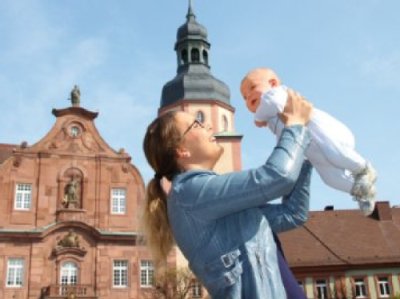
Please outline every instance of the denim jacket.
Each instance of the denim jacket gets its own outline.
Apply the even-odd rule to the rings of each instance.
[[[277,145],[264,165],[258,168],[219,175],[212,171],[192,170],[179,174],[173,179],[172,188],[168,197],[168,216],[176,243],[189,262],[189,267],[206,288],[213,299],[285,299],[286,295],[282,282],[277,262],[277,249],[271,232],[281,232],[300,226],[307,220],[309,205],[309,187],[311,172],[311,165],[304,161],[304,152],[309,143],[309,136],[307,128],[303,126],[292,126],[284,129]],[[270,201],[283,196],[282,203],[267,203]]]

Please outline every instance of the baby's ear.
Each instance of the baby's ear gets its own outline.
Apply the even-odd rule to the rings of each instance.
[[[278,86],[278,80],[273,78],[272,79],[268,79],[270,80],[268,81],[271,86],[274,87]]]

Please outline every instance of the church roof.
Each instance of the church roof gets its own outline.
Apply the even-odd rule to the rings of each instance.
[[[196,21],[196,18],[192,8],[191,4],[190,2],[188,12],[186,16],[187,21],[182,25],[179,28],[177,32],[177,43],[181,42],[185,39],[192,38],[197,39],[195,38],[207,40],[207,29]]]
[[[223,82],[212,75],[210,71],[209,60],[208,56],[210,45],[207,39],[207,31],[205,27],[197,22],[190,2],[189,7],[186,17],[186,22],[177,30],[177,40],[175,44],[175,51],[177,52],[178,62],[177,75],[163,86],[160,104],[160,109],[182,100],[215,100],[230,105],[230,92],[228,86]]]

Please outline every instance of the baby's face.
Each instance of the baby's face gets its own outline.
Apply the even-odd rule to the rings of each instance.
[[[255,74],[250,77],[247,77],[243,82],[241,86],[241,93],[246,103],[247,108],[252,112],[255,113],[260,103],[261,97],[264,93],[272,88],[271,84],[269,82],[268,78],[265,78],[265,76]]]

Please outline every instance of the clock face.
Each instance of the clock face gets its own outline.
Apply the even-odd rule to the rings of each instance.
[[[70,134],[72,137],[76,137],[80,135],[81,130],[78,126],[74,125],[70,127]]]

